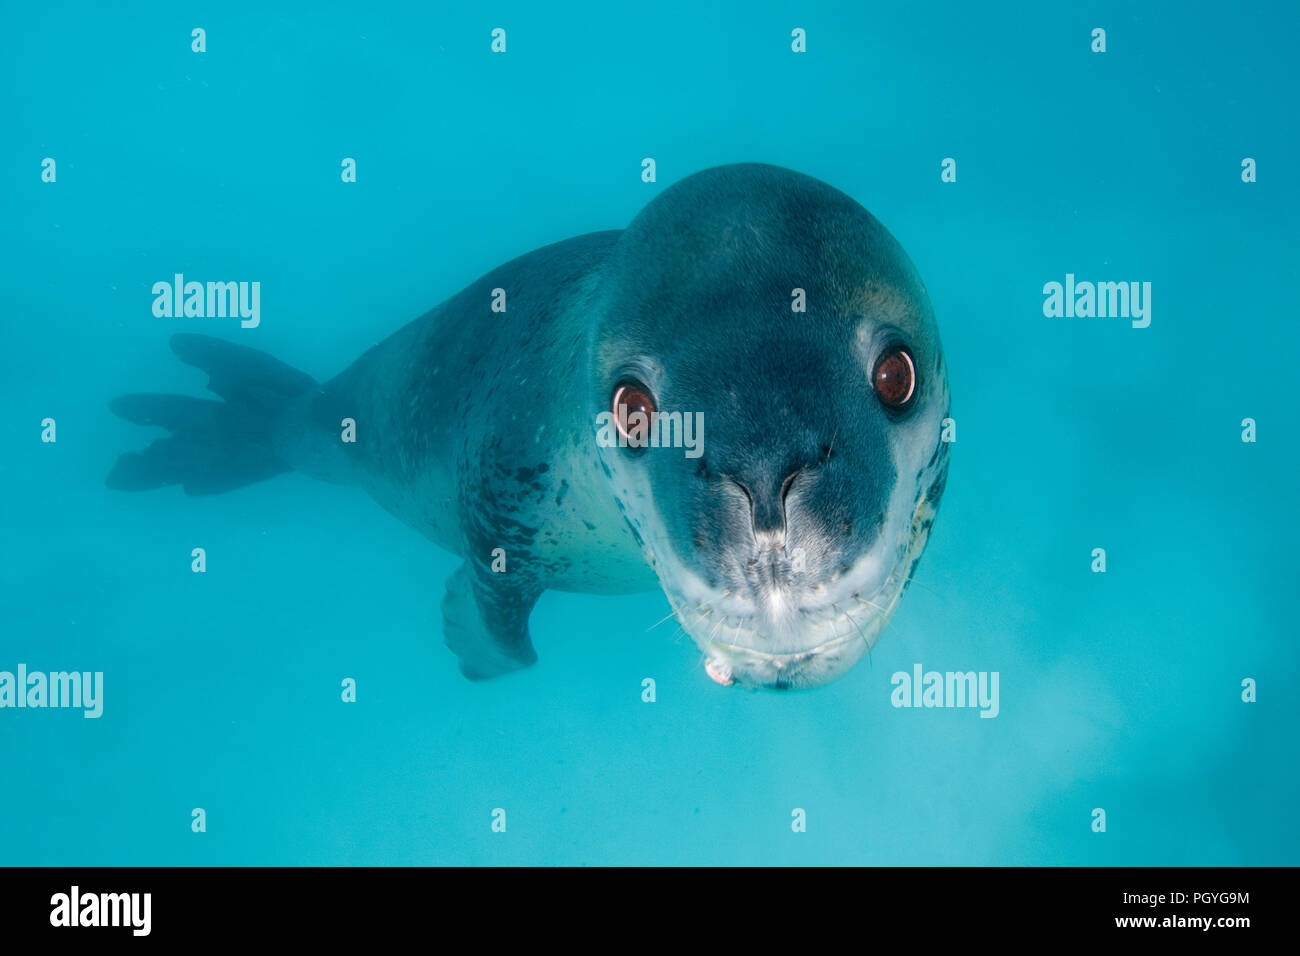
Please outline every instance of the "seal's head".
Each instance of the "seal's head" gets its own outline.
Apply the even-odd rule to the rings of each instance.
[[[738,165],[706,170],[674,185],[649,204],[624,232],[602,272],[591,335],[589,393],[601,460],[626,519],[642,545],[682,625],[704,653],[707,672],[720,683],[777,688],[811,687],[841,676],[869,649],[889,620],[923,549],[946,478],[947,446],[940,438],[950,399],[937,330],[924,287],[902,248],[873,216],[847,196],[812,178],[766,165]]]

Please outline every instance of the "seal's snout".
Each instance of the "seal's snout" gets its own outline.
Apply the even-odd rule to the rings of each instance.
[[[751,593],[762,603],[766,604],[765,597],[779,597],[794,588],[794,564],[782,541],[770,544],[760,544],[745,566],[747,582]]]
[[[771,547],[761,550],[751,564],[763,590],[771,594],[777,594],[787,587],[789,582],[789,563],[784,553],[784,545],[775,545]]]

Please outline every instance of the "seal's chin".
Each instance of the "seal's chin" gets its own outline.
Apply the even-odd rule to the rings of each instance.
[[[876,587],[845,587],[842,581],[829,602],[824,587],[816,588],[820,602],[806,604],[799,595],[775,589],[749,599],[735,593],[702,595],[698,586],[681,589],[665,587],[679,622],[704,653],[706,673],[719,684],[771,689],[803,689],[824,685],[843,675],[865,655],[889,621],[903,589],[903,575],[891,571]],[[683,591],[695,592],[689,600]]]
[[[705,670],[713,680],[725,686],[733,684],[779,690],[817,687],[836,679],[852,667],[869,649],[868,638],[854,631],[832,638],[805,651],[786,653],[772,653],[713,640],[706,645]]]

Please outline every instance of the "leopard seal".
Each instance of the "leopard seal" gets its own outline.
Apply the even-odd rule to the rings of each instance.
[[[698,645],[707,674],[719,683],[778,689],[815,687],[845,674],[872,646],[896,610],[929,535],[947,476],[948,446],[940,434],[951,401],[936,321],[921,278],[896,239],[858,202],[817,179],[774,166],[741,163],[704,170],[663,190],[624,229],[586,234],[535,250],[499,267],[370,349],[336,377],[321,382],[259,351],[199,334],[176,334],[170,344],[180,359],[207,372],[216,401],[174,395],[126,394],[109,403],[116,415],[170,431],[141,452],[122,454],[106,480],[112,488],[139,491],[178,483],[190,495],[216,494],[293,470],[324,480],[360,486],[397,518],[464,560],[447,582],[442,602],[444,637],[465,676],[481,680],[535,662],[529,614],[544,589],[613,594],[662,588],[680,625]],[[683,420],[701,424],[694,451],[673,440]]]

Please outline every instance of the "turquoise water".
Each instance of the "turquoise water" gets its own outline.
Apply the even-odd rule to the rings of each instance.
[[[1297,142],[1292,5],[1108,4],[1053,14],[1010,5],[655,4],[649,7],[494,5],[248,6],[33,4],[11,11],[0,43],[4,349],[0,353],[0,669],[102,671],[103,711],[0,709],[0,864],[620,863],[1294,864],[1300,862],[1295,441]],[[661,189],[700,168],[756,160],[807,172],[853,195],[894,232],[925,278],[943,335],[958,430],[946,495],[916,582],[873,654],[839,683],[803,694],[751,693],[711,683],[690,640],[675,631],[662,593],[604,598],[547,592],[531,620],[539,665],[493,683],[470,684],[442,644],[438,603],[455,562],[354,490],[289,475],[213,498],[110,492],[102,482],[116,456],[153,436],[109,414],[106,400],[129,390],[200,394],[204,378],[167,351],[172,331],[203,331],[260,348],[320,378],[494,266],[547,242],[624,224]],[[154,317],[151,286],[174,275],[261,281],[261,323]],[[924,669],[999,673],[1000,710],[893,708],[891,674]],[[1043,285],[1081,280],[1151,282],[1151,321],[1045,317]],[[207,573],[190,572],[192,548],[207,548]],[[493,27],[507,30],[506,54],[489,51]],[[342,158],[357,159],[357,182],[340,182]],[[1107,29],[1107,52],[1090,51],[1092,28]],[[641,181],[642,158],[656,158],[658,182]],[[807,30],[807,53],[790,51],[793,28]],[[207,52],[191,52],[193,27],[206,29]],[[357,681],[357,702],[340,701],[342,679]],[[1257,160],[1258,182],[1242,182],[1243,158]],[[941,160],[952,157],[958,181],[940,182]],[[44,418],[57,421],[57,442],[40,441]],[[1257,421],[1257,442],[1241,441],[1243,418]]]

